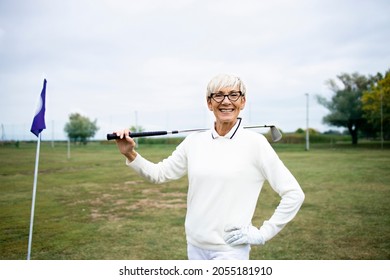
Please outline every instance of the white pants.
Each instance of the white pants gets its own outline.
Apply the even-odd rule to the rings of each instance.
[[[243,247],[233,248],[229,251],[221,251],[205,250],[190,244],[187,245],[187,249],[188,259],[191,260],[249,260],[249,256],[250,250],[251,249],[250,245],[247,245]]]

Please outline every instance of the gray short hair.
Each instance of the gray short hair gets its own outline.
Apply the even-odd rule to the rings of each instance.
[[[209,98],[211,94],[217,92],[221,89],[225,87],[238,87],[244,97],[246,94],[246,88],[244,84],[240,78],[236,76],[227,74],[219,74],[210,80],[207,87],[207,92],[206,97]]]

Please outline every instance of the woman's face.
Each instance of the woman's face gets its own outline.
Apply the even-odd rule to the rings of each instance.
[[[212,94],[212,97],[207,99],[208,107],[214,114],[218,124],[229,124],[229,123],[234,125],[241,110],[244,109],[246,101],[245,96],[240,96],[241,92],[240,93],[238,86],[237,88],[229,87],[223,87],[219,91]],[[231,100],[226,96],[224,97],[221,95],[226,95],[230,95],[232,100]],[[240,95],[236,101],[233,101],[237,96]],[[218,100],[218,96],[220,100],[223,97],[222,101],[218,102]],[[213,97],[217,100],[217,101],[213,99]]]

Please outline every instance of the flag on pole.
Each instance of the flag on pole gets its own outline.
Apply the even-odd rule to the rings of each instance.
[[[36,192],[37,186],[38,170],[39,160],[40,146],[41,134],[42,130],[46,128],[45,121],[45,106],[46,84],[47,82],[45,78],[37,109],[31,128],[31,132],[38,137],[37,146],[35,165],[34,176],[32,203],[31,211],[30,224],[29,236],[28,245],[27,260],[30,260],[31,254],[32,241],[33,231],[33,226],[35,206]]]
[[[45,120],[45,107],[46,87],[46,83],[47,83],[46,79],[44,79],[43,88],[40,97],[35,116],[30,130],[33,134],[37,136],[41,133],[43,129],[46,129]]]

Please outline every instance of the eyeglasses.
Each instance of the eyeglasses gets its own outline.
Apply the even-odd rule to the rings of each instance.
[[[231,92],[228,94],[218,93],[214,93],[210,94],[210,98],[211,98],[215,101],[219,103],[223,102],[226,96],[230,101],[234,102],[238,100],[243,95],[241,91],[236,91],[238,92]]]

